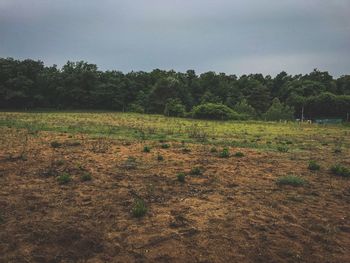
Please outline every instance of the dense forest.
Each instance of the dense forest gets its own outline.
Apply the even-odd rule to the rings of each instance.
[[[67,62],[61,69],[56,66],[45,66],[43,62],[29,59],[23,60],[16,60],[12,58],[0,58],[0,109],[91,109],[125,111],[163,114],[171,116],[194,116],[206,118],[215,118],[268,119],[272,120],[302,118],[302,112],[305,119],[332,117],[346,119],[350,109],[350,74],[335,79],[327,72],[323,72],[316,69],[309,74],[292,76],[283,71],[274,77],[257,74],[243,75],[239,77],[222,73],[208,72],[197,75],[194,70],[189,70],[184,73],[156,69],[151,72],[130,72],[125,74],[119,71],[102,71],[94,64],[90,64],[83,61],[77,62]]]

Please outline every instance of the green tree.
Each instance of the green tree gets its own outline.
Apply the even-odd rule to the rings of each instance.
[[[265,114],[264,113],[264,118],[269,121],[289,120],[293,120],[294,116],[294,109],[291,107],[280,102],[278,98],[274,98],[272,104]]]

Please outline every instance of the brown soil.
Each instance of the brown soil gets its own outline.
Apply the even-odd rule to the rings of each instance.
[[[181,144],[169,142],[171,148],[163,150],[157,142],[138,142],[128,143],[103,139],[88,139],[83,136],[42,132],[29,138],[25,147],[15,141],[0,150],[0,262],[226,262],[350,262],[350,179],[332,176],[327,169],[339,158],[329,150],[315,156],[322,168],[316,172],[308,171],[307,166],[311,153],[293,153],[261,152],[251,149],[230,149],[231,154],[238,150],[244,153],[244,157],[218,158],[217,154],[211,153],[209,145],[185,145],[192,151],[185,153]],[[299,187],[276,185],[276,178],[291,172],[306,179],[309,184]],[[134,218],[131,212],[135,198],[143,198],[149,210],[143,218]],[[200,175],[187,175],[185,183],[177,182],[176,173],[187,172],[197,165],[205,171]],[[72,181],[60,186],[56,177],[64,172],[72,174]],[[81,181],[81,176],[88,171],[94,179],[86,182]],[[341,153],[346,165],[350,166],[350,157],[348,152]],[[51,148],[50,143],[55,140],[63,144],[58,148]],[[152,146],[151,153],[141,152],[145,144]],[[131,156],[137,160],[131,165],[126,161]],[[158,152],[165,158],[162,162],[157,160]]]

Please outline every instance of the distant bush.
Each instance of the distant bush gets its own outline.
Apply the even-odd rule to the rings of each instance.
[[[193,118],[202,119],[207,119],[226,120],[238,120],[242,118],[239,114],[227,106],[222,104],[209,103],[205,103],[194,107],[191,113]]]
[[[165,149],[170,148],[170,145],[166,143],[163,143],[161,146],[161,148]]]
[[[307,181],[297,176],[289,175],[287,176],[283,176],[278,178],[276,182],[279,185],[286,185],[297,186],[301,186],[307,183],[305,182]]]
[[[192,175],[201,175],[203,172],[203,168],[201,167],[196,167],[192,168],[189,174]]]
[[[63,173],[63,174],[57,177],[57,182],[58,180],[59,184],[66,184],[70,182],[71,180],[71,176],[67,173]]]
[[[92,178],[91,174],[86,172],[87,173],[85,173],[81,176],[81,180],[84,181],[91,181],[92,179]]]
[[[222,158],[228,158],[230,156],[229,149],[228,148],[224,148],[219,154],[219,157]]]
[[[141,217],[145,215],[147,211],[147,208],[144,201],[141,199],[136,199],[134,202],[132,210],[132,213],[134,217]]]
[[[151,149],[149,146],[144,146],[143,151],[143,152],[148,153],[152,150]]]
[[[263,115],[264,119],[268,120],[269,121],[290,120],[293,120],[294,118],[294,110],[292,107],[285,105],[284,104],[280,102],[278,98],[274,98],[276,99],[273,99],[272,104],[265,114]]]
[[[233,155],[236,157],[244,157],[244,153],[242,152],[237,152]]]
[[[62,143],[61,143],[57,141],[52,141],[50,144],[52,148],[58,148],[62,146]]]
[[[186,177],[185,173],[181,172],[183,173],[178,173],[177,176],[177,180],[180,182],[185,182],[185,177]]]
[[[216,147],[212,147],[210,150],[211,153],[216,153],[217,152],[217,148]]]
[[[128,111],[131,112],[139,113],[143,113],[145,112],[144,107],[138,104],[130,104],[128,108]]]
[[[255,117],[256,116],[256,112],[254,108],[250,105],[248,103],[246,99],[243,99],[243,100],[233,106],[233,110],[238,113],[242,115],[246,119],[250,119]]]
[[[162,155],[158,154],[157,157],[158,162],[159,161],[163,161],[164,159],[164,157]]]
[[[339,164],[335,165],[334,164],[331,168],[331,172],[335,175],[345,177],[350,177],[350,169],[346,167]]]
[[[182,104],[181,100],[177,99],[169,99],[166,104],[165,106],[164,113],[165,116],[182,117],[186,116],[185,115],[186,110],[184,105]]]
[[[313,171],[320,170],[320,165],[316,163],[317,162],[312,160],[309,162],[308,169]]]

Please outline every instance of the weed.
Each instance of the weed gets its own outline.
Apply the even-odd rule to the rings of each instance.
[[[210,150],[211,153],[217,153],[217,148],[216,147],[212,147]]]
[[[81,180],[84,182],[87,181],[91,181],[92,179],[92,175],[91,174],[86,172],[87,173],[85,173],[81,176]]]
[[[148,153],[152,150],[151,149],[149,146],[144,146],[143,151],[143,152]]]
[[[312,160],[309,162],[308,169],[313,171],[320,170],[320,165],[313,160]]]
[[[57,141],[52,141],[50,144],[52,148],[58,148],[62,146],[62,143],[61,143]]]
[[[191,152],[191,149],[187,148],[183,148],[182,151],[182,153],[187,153]]]
[[[158,162],[159,161],[163,161],[164,159],[164,157],[162,155],[158,154],[157,157]]]
[[[135,157],[129,156],[126,161],[122,164],[122,167],[129,170],[131,169],[135,169],[137,168],[137,164],[136,159]]]
[[[134,202],[133,206],[132,211],[133,216],[138,218],[142,217],[146,214],[147,210],[147,208],[145,202],[141,199],[136,199]]]
[[[331,172],[335,175],[345,177],[350,177],[350,169],[346,167],[339,164],[335,164],[337,165],[333,165],[330,170],[331,170]]]
[[[223,150],[219,153],[219,157],[222,158],[228,158],[230,156],[229,149],[227,148],[223,148]]]
[[[182,173],[178,173],[177,176],[177,180],[180,182],[185,182],[185,177],[186,177],[185,173],[181,172]]]
[[[284,153],[289,151],[289,148],[287,146],[283,145],[282,146],[278,146],[277,149],[279,152],[284,152]]]
[[[65,162],[65,160],[61,159],[58,160],[53,163],[56,164],[58,166],[62,166]]]
[[[70,182],[72,180],[70,175],[67,173],[63,173],[63,174],[57,177],[57,179],[60,185],[61,184],[66,184]]]
[[[4,223],[5,223],[5,222],[4,218],[0,215],[0,225]]]
[[[233,155],[236,157],[244,157],[244,153],[242,152],[237,152]]]
[[[189,173],[191,175],[201,175],[203,172],[203,168],[201,167],[194,167],[194,169],[193,167]]]
[[[297,176],[289,175],[285,176],[283,176],[278,178],[276,182],[279,185],[285,185],[298,186],[302,186],[306,184],[306,181],[303,179]]]
[[[170,148],[170,145],[166,143],[163,143],[161,146],[161,148],[165,149]]]

